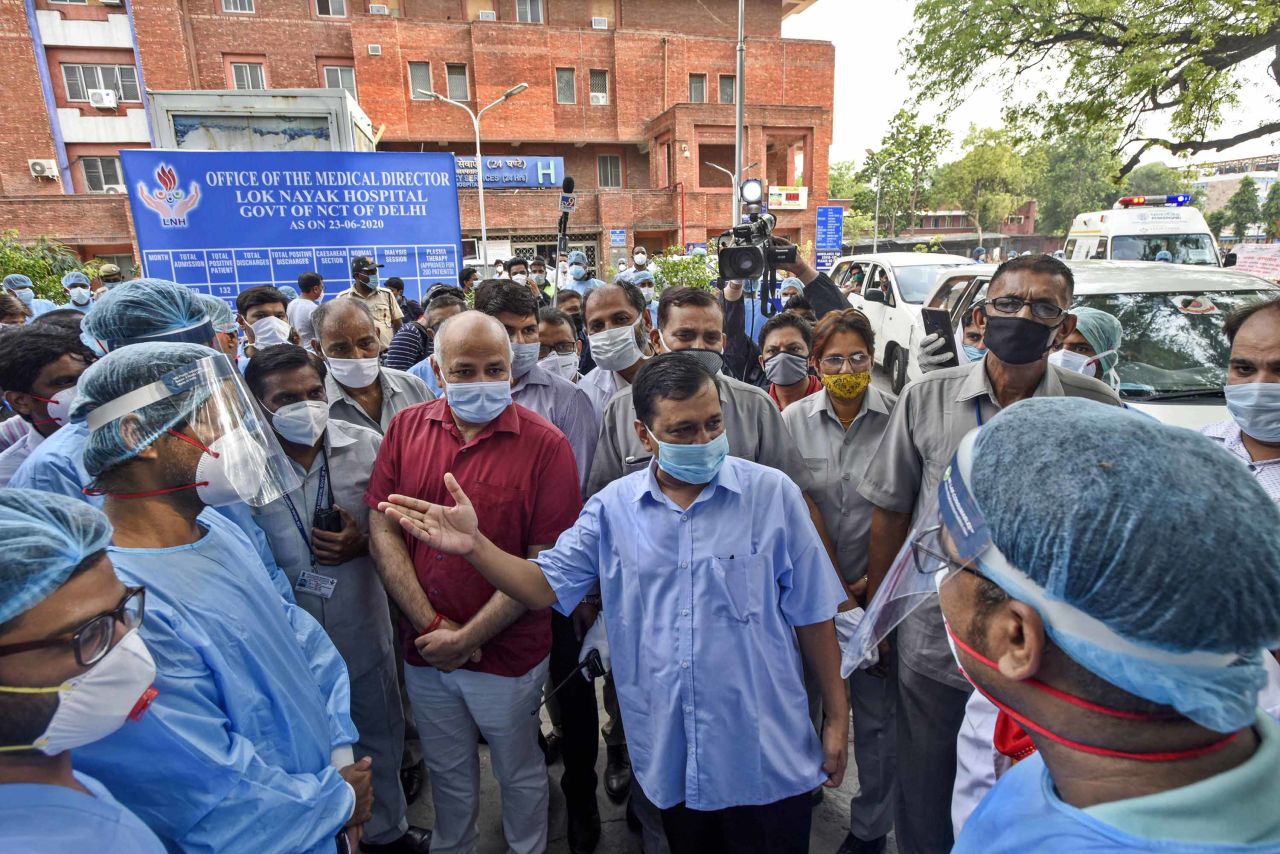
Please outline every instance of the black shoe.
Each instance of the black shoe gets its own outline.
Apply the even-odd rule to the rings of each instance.
[[[815,808],[823,802],[825,794],[823,785],[812,790],[810,794],[811,808]]]
[[[849,833],[838,850],[835,854],[883,854],[887,847],[887,837],[883,836],[872,840],[861,840]]]
[[[568,843],[571,854],[592,854],[595,850],[599,843],[601,834],[601,821],[598,812],[582,815],[569,814],[567,824]]]
[[[411,804],[415,802],[422,792],[425,776],[425,768],[421,761],[410,767],[401,769],[400,774],[401,785],[407,802]]]
[[[386,854],[429,854],[432,830],[411,826],[400,838],[392,842],[383,844],[376,844],[361,842],[359,851],[371,854],[382,851]]]
[[[607,747],[607,762],[605,772],[605,790],[609,797],[615,801],[621,801],[626,795],[631,785],[632,779],[632,771],[629,759],[629,754],[625,745]]]
[[[542,748],[546,765],[550,766],[556,763],[561,758],[562,752],[561,746],[562,742],[562,737],[554,732],[552,732],[540,739],[540,745]]]

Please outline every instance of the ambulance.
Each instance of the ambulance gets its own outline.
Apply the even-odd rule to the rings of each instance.
[[[1119,199],[1112,209],[1079,214],[1075,217],[1063,248],[1066,258],[1073,260],[1103,259],[1133,261],[1167,261],[1178,264],[1209,266],[1221,266],[1217,244],[1201,212],[1190,206],[1191,197],[1188,193],[1154,196],[1130,196]]]

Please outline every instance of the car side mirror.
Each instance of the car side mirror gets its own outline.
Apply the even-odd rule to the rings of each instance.
[[[867,288],[862,296],[869,302],[887,304],[887,299],[884,291],[876,288]]]

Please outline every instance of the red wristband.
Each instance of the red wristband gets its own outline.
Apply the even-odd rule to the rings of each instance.
[[[422,633],[423,635],[429,634],[438,628],[445,618],[443,614],[437,612],[435,617],[428,625]]]

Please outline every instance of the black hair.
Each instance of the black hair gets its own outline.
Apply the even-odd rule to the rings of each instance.
[[[249,310],[256,306],[273,303],[287,304],[288,300],[276,287],[268,285],[251,288],[243,291],[237,295],[236,300],[237,311],[242,317],[246,316]]]
[[[451,306],[460,306],[465,310],[466,306],[466,302],[460,291],[452,288],[440,289],[429,299],[424,307],[425,311]]]
[[[1230,313],[1224,321],[1223,330],[1230,344],[1234,345],[1234,340],[1239,331],[1245,323],[1256,314],[1266,311],[1280,311],[1280,297],[1270,299],[1240,308]]]
[[[470,279],[478,274],[478,270],[474,267],[467,266],[461,269],[458,277],[459,287],[465,287],[465,285]]]
[[[796,294],[789,298],[784,305],[783,311],[796,311],[803,310],[814,311],[813,307],[810,301],[802,294]]]
[[[699,288],[684,287],[669,288],[664,291],[659,301],[657,315],[658,324],[659,328],[665,328],[667,318],[673,308],[683,308],[687,307],[700,308],[712,307],[722,312],[718,299],[711,291]]]
[[[629,303],[642,316],[647,313],[647,301],[639,288],[630,282],[618,282],[598,288],[590,289],[582,299],[582,312],[585,318],[588,304],[592,296],[609,287],[621,288]]]
[[[72,307],[63,307],[45,313],[32,319],[30,326],[38,327],[43,326],[56,328],[74,332],[78,335],[81,330],[82,321],[86,310]]]
[[[472,305],[478,309],[490,299],[496,288],[509,283],[509,280],[492,278],[490,279],[485,279],[473,286],[472,292],[473,296]]]
[[[1000,277],[1010,272],[1024,271],[1061,278],[1067,284],[1066,300],[1069,304],[1074,294],[1074,276],[1070,268],[1062,261],[1050,255],[1042,254],[1038,255],[1025,255],[1002,262],[992,276],[988,284],[988,294]]]
[[[801,335],[807,348],[812,349],[812,326],[804,319],[798,315],[781,312],[768,319],[761,329],[758,338],[758,346],[763,351],[767,338],[775,331],[782,328],[793,328]]]
[[[645,362],[636,375],[632,388],[632,396],[636,417],[648,427],[652,428],[654,414],[659,400],[685,401],[694,396],[709,383],[714,383],[714,377],[694,355],[680,352],[673,352],[659,355]]]
[[[495,317],[501,313],[509,313],[518,317],[537,316],[539,304],[537,299],[526,286],[507,280],[494,280],[497,285],[489,289],[486,281],[483,292],[477,291],[475,307],[482,312]]]
[[[540,309],[538,315],[538,319],[540,323],[544,322],[554,325],[567,325],[576,335],[576,328],[571,317],[560,309],[552,306],[547,306]]]
[[[280,344],[258,349],[245,367],[243,374],[246,384],[253,395],[260,400],[267,377],[278,373],[310,367],[316,370],[322,383],[326,379],[327,371],[324,361],[308,350],[292,344]]]
[[[547,266],[547,260],[539,255],[529,259],[529,264],[531,268],[535,264],[541,264],[545,269]]]
[[[298,276],[297,283],[299,294],[314,290],[317,286],[323,288],[323,279],[317,272],[304,272]]]
[[[403,292],[405,286],[402,278],[393,276],[394,277],[389,277],[382,282],[383,286],[390,289],[395,289]]]
[[[557,307],[572,299],[577,299],[581,303],[583,298],[582,294],[570,289],[565,289],[557,291],[554,299],[554,303]]]
[[[95,360],[95,355],[80,340],[78,331],[71,331],[54,324],[24,326],[0,337],[0,390],[30,393],[41,369],[67,354],[82,358],[88,364]]]
[[[529,261],[522,257],[513,257],[506,263],[505,268],[509,275],[512,267],[516,265],[524,267],[526,274],[528,273]]]

